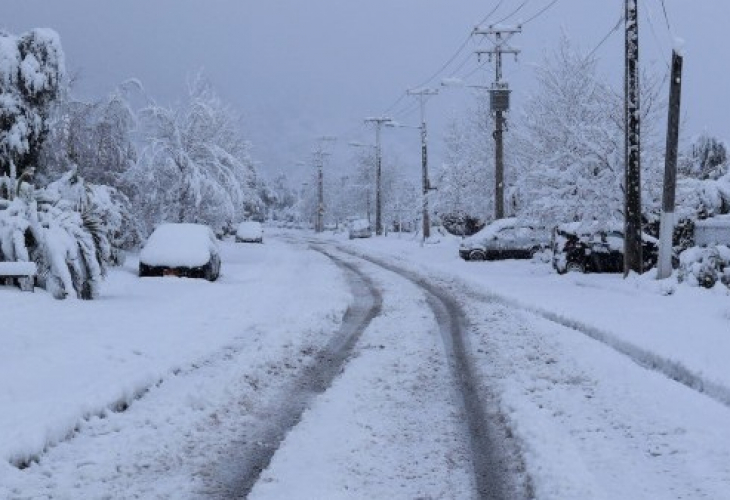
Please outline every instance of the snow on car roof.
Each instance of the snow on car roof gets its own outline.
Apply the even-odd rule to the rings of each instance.
[[[263,232],[263,228],[261,223],[256,221],[242,221],[238,226],[236,233],[239,236],[252,236],[256,237],[260,236]]]
[[[528,226],[531,224],[514,217],[508,218],[495,220],[488,224],[483,229],[466,239],[470,239],[472,238],[481,240],[485,237],[490,237],[503,230],[503,229],[520,226]]]
[[[358,219],[353,221],[351,226],[353,230],[361,230],[368,229],[370,225],[369,221],[366,219]]]
[[[152,266],[189,267],[197,267],[206,264],[210,259],[212,253],[217,253],[217,247],[209,227],[201,224],[183,223],[166,223],[157,227],[149,238],[140,254],[140,262]]]

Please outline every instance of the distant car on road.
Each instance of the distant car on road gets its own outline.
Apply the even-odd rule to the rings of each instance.
[[[236,233],[236,242],[248,242],[263,243],[263,227],[260,222],[252,221],[244,221],[239,224]]]
[[[550,242],[550,235],[548,230],[536,224],[520,220],[516,218],[508,218],[494,221],[475,234],[464,239],[460,244],[459,253],[460,257],[468,261],[479,261],[495,259],[521,259],[531,258],[549,246]]]
[[[624,236],[622,224],[608,224],[603,226],[587,225],[578,222],[559,225],[553,231],[552,245],[553,255],[553,267],[560,275],[568,272],[597,273],[616,273],[623,272],[624,260]],[[642,237],[642,247],[643,267],[645,271],[650,269],[656,265],[658,258],[658,240],[643,232]]]
[[[372,232],[371,228],[370,223],[367,219],[355,219],[350,223],[349,228],[349,239],[360,238],[368,238],[372,236]]]
[[[203,278],[214,282],[219,276],[221,264],[219,248],[213,231],[207,225],[186,223],[166,223],[157,227],[149,237],[140,254],[139,271],[139,277],[158,276],[173,276],[195,278]]]

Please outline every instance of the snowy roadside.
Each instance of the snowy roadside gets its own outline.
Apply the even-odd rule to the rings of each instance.
[[[437,277],[443,282],[461,282],[470,285],[474,291],[512,307],[528,311],[592,337],[627,355],[643,366],[656,370],[730,406],[730,317],[729,292],[722,284],[710,291],[666,281],[661,283],[653,278],[653,271],[643,276],[633,276],[626,280],[615,274],[579,274],[557,275],[548,263],[528,261],[465,262],[458,257],[458,238],[444,237],[439,244],[421,246],[411,238],[388,238],[348,241],[336,235],[328,239],[360,253],[395,260],[399,265]]]
[[[270,240],[264,246],[224,244],[222,278],[217,282],[168,278],[137,279],[134,261],[111,273],[100,301],[55,301],[43,293],[29,294],[1,287],[4,325],[0,333],[0,380],[4,380],[0,390],[0,498],[35,498],[46,495],[62,498],[103,497],[119,498],[136,491],[168,492],[171,497],[211,467],[210,456],[200,452],[200,461],[181,467],[186,448],[207,442],[200,434],[210,434],[217,419],[239,427],[241,414],[256,408],[256,390],[278,380],[278,372],[290,371],[326,340],[339,323],[352,298],[338,270],[324,256]],[[239,416],[214,413],[227,405],[239,406]],[[233,436],[226,434],[213,438],[228,444]],[[226,386],[229,380],[236,380],[239,385]],[[22,471],[17,465],[31,465]]]

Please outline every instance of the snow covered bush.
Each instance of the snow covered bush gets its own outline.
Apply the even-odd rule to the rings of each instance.
[[[693,286],[699,286],[707,288],[712,288],[719,281],[730,288],[730,248],[724,245],[718,245],[711,247],[693,247],[686,250],[680,254],[680,265],[678,275],[678,281],[687,283]]]
[[[114,188],[86,184],[74,171],[70,171],[61,178],[44,189],[35,189],[25,182],[14,199],[0,199],[0,261],[35,261],[39,270],[38,285],[46,289],[57,298],[64,298],[71,294],[81,299],[94,299],[98,294],[99,286],[108,266],[121,262],[122,248],[133,243],[135,232],[126,226],[131,222],[128,203]],[[7,184],[7,176],[1,183]]]
[[[458,236],[470,236],[481,230],[486,225],[486,221],[480,219],[460,210],[458,210],[448,213],[444,213],[440,216],[443,228],[450,234]]]

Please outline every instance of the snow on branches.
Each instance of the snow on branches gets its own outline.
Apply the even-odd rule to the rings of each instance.
[[[48,29],[34,29],[20,36],[16,36],[0,32],[0,175],[7,175],[14,179],[34,164],[48,130],[47,119],[51,103],[57,99],[65,76],[64,54],[57,33]]]
[[[138,162],[126,175],[126,182],[132,186],[132,196],[136,206],[142,207],[144,222],[149,230],[159,221],[208,223],[215,230],[220,230],[232,221],[243,219],[244,214],[257,211],[261,204],[257,188],[256,172],[249,154],[250,145],[240,138],[234,114],[215,94],[208,83],[199,77],[191,84],[187,101],[175,109],[153,104],[142,110],[141,115],[149,141]]]

